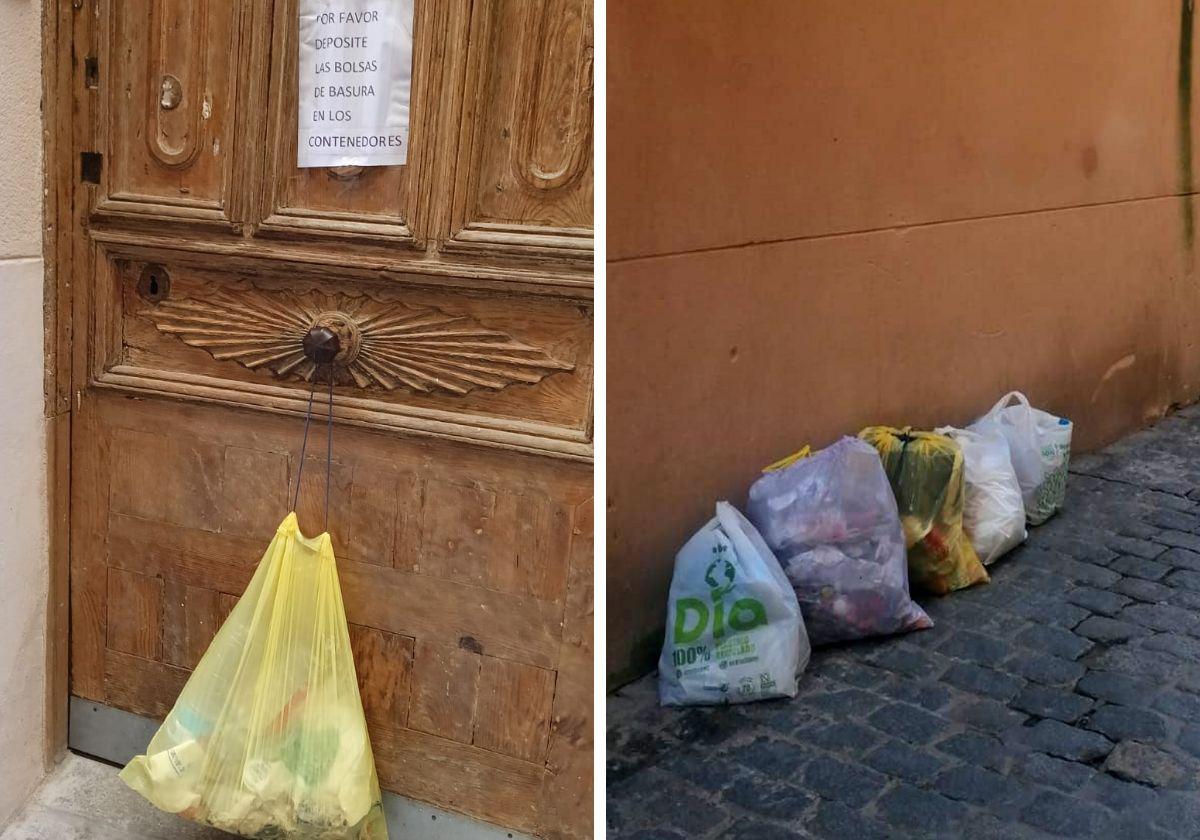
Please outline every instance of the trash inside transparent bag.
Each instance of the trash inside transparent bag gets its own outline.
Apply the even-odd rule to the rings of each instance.
[[[749,490],[748,515],[778,559],[796,593],[810,638],[814,645],[927,628],[933,623],[910,596],[905,542],[893,494],[876,449],[862,440],[846,437],[814,454],[786,459],[768,467]]]
[[[161,809],[244,837],[335,838],[374,840],[387,837],[376,770],[361,703],[335,561],[328,533],[312,539],[300,533],[295,513],[290,513],[279,527],[246,590],[202,658],[146,752],[129,763],[119,777]]]
[[[989,576],[963,529],[965,490],[963,457],[959,445],[948,437],[936,433],[886,427],[867,427],[858,436],[874,446],[879,453],[895,497],[908,549],[909,573],[913,584],[936,594],[942,594],[989,580]]]

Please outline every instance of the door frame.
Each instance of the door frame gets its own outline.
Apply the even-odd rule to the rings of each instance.
[[[76,124],[73,118],[71,82],[74,74],[71,49],[74,22],[85,10],[85,0],[42,0],[41,52],[43,160],[44,358],[44,415],[46,423],[47,552],[46,673],[43,743],[46,765],[53,766],[66,754],[69,708],[69,645],[70,449],[73,396],[72,377],[74,301],[72,275],[75,236],[74,191],[77,171],[72,152]]]

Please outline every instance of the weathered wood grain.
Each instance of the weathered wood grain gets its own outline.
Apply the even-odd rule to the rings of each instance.
[[[381,783],[385,788],[420,801],[430,802],[447,809],[468,814],[516,830],[538,833],[538,796],[546,772],[543,766],[411,729],[392,730],[371,726],[371,738]]]
[[[484,656],[481,670],[473,742],[476,746],[533,762],[544,763],[554,693],[555,671]]]
[[[594,571],[593,567],[594,517],[593,499],[576,506],[574,512],[568,592],[546,765],[548,771],[539,801],[539,819],[543,836],[554,838],[589,838],[593,836],[593,753],[594,747],[593,668],[594,648],[593,639]]]
[[[474,722],[482,657],[467,647],[455,647],[427,642],[418,638],[415,649],[411,708],[409,714],[409,728],[466,744],[471,742]]]
[[[359,687],[367,720],[391,729],[402,729],[407,725],[411,687],[415,642],[413,638],[352,624],[349,629]]]
[[[106,647],[110,649],[149,659],[160,659],[161,653],[162,579],[115,568],[110,568],[108,574],[107,607],[108,618]]]
[[[475,49],[470,53],[464,96],[464,141],[460,145],[450,250],[493,252],[512,251],[587,259],[592,246],[592,3],[587,0],[485,0],[474,6],[469,37]]]
[[[134,713],[159,719],[165,718],[185,685],[190,672],[164,663],[153,661],[107,649],[104,655],[103,665],[108,704]]]
[[[191,670],[195,668],[214,637],[223,620],[220,603],[221,593],[211,589],[188,585],[167,578],[164,582],[163,631],[163,652],[162,659],[165,663]]]

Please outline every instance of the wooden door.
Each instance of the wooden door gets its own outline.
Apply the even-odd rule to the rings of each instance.
[[[312,368],[299,353],[301,337],[313,323],[337,323],[355,349],[337,377],[330,523],[381,782],[385,789],[542,837],[591,835],[592,10],[588,0],[417,0],[409,159],[405,167],[296,169],[297,0],[72,0],[58,14],[69,43],[69,102],[57,103],[69,177],[66,270],[72,299],[70,508],[70,693],[144,716],[162,717],[241,592],[289,504]],[[301,529],[323,530],[324,452],[320,435],[301,492]]]

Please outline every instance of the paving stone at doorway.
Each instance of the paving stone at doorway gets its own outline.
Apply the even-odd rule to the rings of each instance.
[[[0,828],[0,840],[168,840],[216,840],[235,836],[160,811],[117,779],[118,767],[69,753],[8,825]]]
[[[611,695],[609,702],[609,837],[653,840],[796,837],[835,838],[1122,838],[1183,840],[1200,834],[1200,411],[1199,407],[1098,454],[1074,459],[1065,509],[1043,526],[1031,528],[1026,545],[990,567],[991,584],[937,598],[917,597],[937,623],[931,630],[817,650],[793,700],[691,711],[656,706],[652,675]]]

